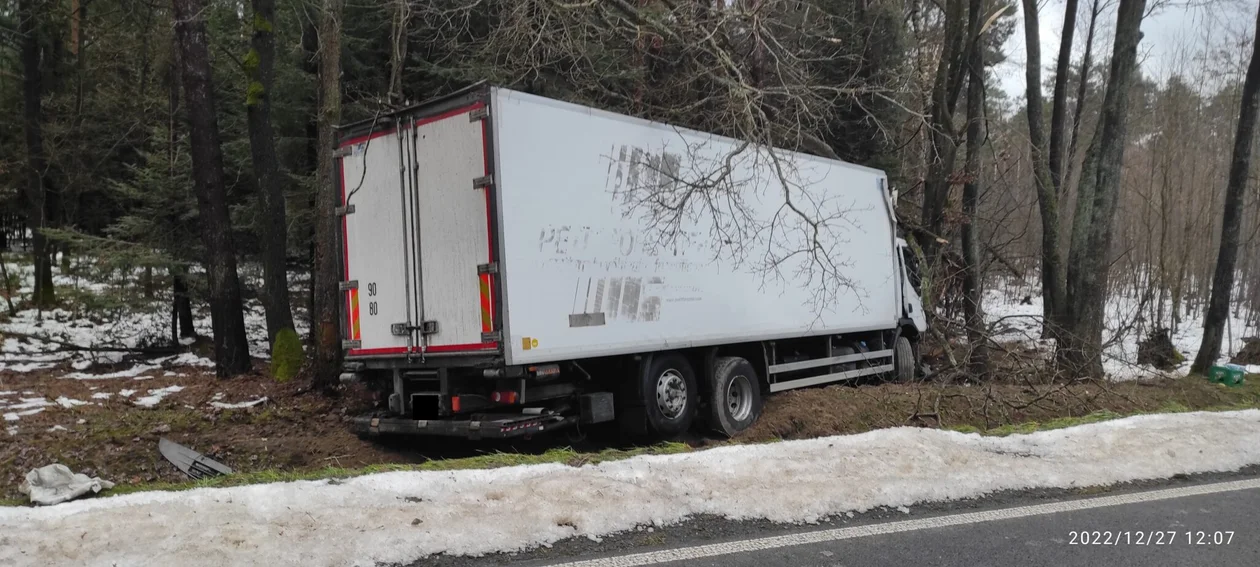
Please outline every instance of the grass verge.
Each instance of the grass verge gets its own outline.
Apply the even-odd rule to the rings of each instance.
[[[626,450],[610,449],[597,452],[579,452],[569,448],[552,449],[540,454],[494,453],[465,458],[434,460],[416,464],[386,464],[355,468],[330,467],[303,471],[264,470],[213,477],[197,481],[173,483],[147,483],[117,486],[101,495],[111,496],[148,491],[180,491],[198,488],[223,487],[309,480],[344,479],[376,473],[416,471],[444,471],[499,468],[522,465],[559,464],[578,466],[625,459],[642,455],[663,455],[689,452],[693,449],[684,443],[669,442]],[[0,500],[0,505],[26,505],[22,500]]]

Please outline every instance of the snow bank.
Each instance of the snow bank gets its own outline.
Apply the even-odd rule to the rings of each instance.
[[[6,533],[6,545],[0,548],[0,564],[179,565],[365,565],[413,561],[434,553],[477,555],[543,545],[574,536],[598,537],[643,526],[671,524],[698,514],[713,514],[737,520],[762,518],[777,522],[808,522],[847,512],[980,496],[998,490],[1099,485],[1187,473],[1234,470],[1260,461],[1260,411],[1142,416],[1066,429],[999,438],[927,429],[897,428],[856,435],[748,446],[731,446],[687,454],[646,457],[574,468],[561,465],[524,466],[493,470],[382,473],[338,482],[317,481],[171,492],[152,492],[74,502],[52,508],[0,508],[0,533]]]

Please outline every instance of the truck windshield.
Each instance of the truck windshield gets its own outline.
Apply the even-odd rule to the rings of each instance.
[[[921,293],[921,279],[917,257],[908,247],[902,247],[901,251],[906,271],[907,276],[914,290]]]

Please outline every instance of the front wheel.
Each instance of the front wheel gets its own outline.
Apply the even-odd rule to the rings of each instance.
[[[911,381],[915,378],[917,367],[917,361],[916,350],[910,340],[904,336],[899,336],[894,343],[894,380],[900,382],[907,382]]]

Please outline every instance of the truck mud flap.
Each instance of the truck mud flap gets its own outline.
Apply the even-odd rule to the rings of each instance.
[[[578,416],[563,417],[559,416],[524,416],[518,415],[488,415],[476,420],[419,420],[400,418],[376,417],[360,417],[353,420],[351,428],[356,434],[368,436],[387,435],[408,435],[457,437],[471,439],[497,439],[518,437],[542,433],[560,429],[577,423]]]

